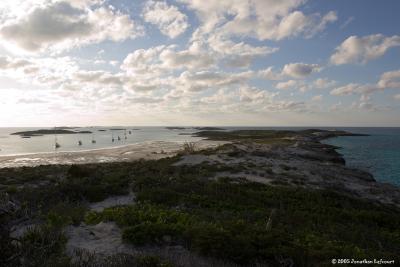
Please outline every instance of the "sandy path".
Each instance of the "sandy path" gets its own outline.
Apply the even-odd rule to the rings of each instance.
[[[86,151],[43,153],[22,155],[10,156],[0,156],[0,168],[12,167],[31,166],[58,164],[72,164],[93,163],[122,161],[131,161],[139,159],[158,159],[175,155],[183,146],[182,142],[150,141],[152,142],[146,142],[128,145],[127,146]],[[225,142],[212,141],[206,140],[202,140],[194,142],[197,149],[201,149],[219,146]]]

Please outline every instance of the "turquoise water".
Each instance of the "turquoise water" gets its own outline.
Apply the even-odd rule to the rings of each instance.
[[[400,185],[400,128],[340,128],[355,133],[363,133],[368,134],[371,136],[359,137],[339,137],[326,140],[324,143],[331,144],[342,148],[337,151],[342,154],[346,161],[346,165],[365,170],[373,174],[376,180],[393,184]]]

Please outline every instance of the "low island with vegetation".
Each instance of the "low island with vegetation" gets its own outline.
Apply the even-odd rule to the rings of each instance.
[[[23,131],[19,132],[11,133],[11,135],[18,135],[22,137],[30,137],[47,135],[66,134],[90,134],[93,132],[84,130],[82,131],[76,131],[64,129],[56,128],[58,129],[43,129],[28,131]]]
[[[214,148],[198,150],[194,143],[185,143],[181,151],[175,155],[156,160],[73,165],[56,165],[0,169],[0,266],[7,266],[229,266],[332,266],[332,259],[343,258],[392,260],[398,264],[400,260],[400,188],[377,182],[370,173],[347,167],[343,158],[334,147],[320,142],[329,137],[358,135],[346,132],[314,130],[296,131],[214,131],[200,131],[194,135],[212,140],[224,141],[223,145]]]

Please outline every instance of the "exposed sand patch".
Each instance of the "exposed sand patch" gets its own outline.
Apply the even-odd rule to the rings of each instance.
[[[134,202],[135,197],[132,192],[131,194],[122,196],[116,196],[107,198],[104,200],[100,202],[91,203],[89,206],[90,210],[94,211],[99,212],[103,211],[106,208],[122,205],[126,205],[133,204]]]
[[[69,256],[74,256],[74,250],[84,250],[93,253],[99,254],[105,256],[111,255],[119,253],[129,253],[132,249],[129,245],[122,243],[122,234],[120,228],[113,222],[102,222],[96,225],[87,225],[83,223],[77,227],[71,226],[67,227],[66,232],[66,236],[68,237],[68,241],[66,245],[66,251]]]
[[[73,164],[96,163],[104,162],[127,161],[131,161],[141,159],[145,159],[149,160],[154,159],[158,159],[173,156],[183,148],[183,142],[178,142],[153,141],[151,142],[146,142],[119,147],[86,151],[43,153],[22,155],[6,156],[0,156],[0,168],[30,166],[61,164]],[[216,147],[227,142],[203,140],[194,142],[197,149],[202,149]]]
[[[133,248],[123,243],[121,229],[113,222],[102,222],[96,225],[89,225],[82,223],[78,226],[70,226],[66,228],[66,236],[68,237],[68,241],[66,245],[66,253],[72,257],[75,257],[75,251],[85,251],[98,254],[102,256],[107,256],[119,253],[127,253],[132,251]],[[92,211],[100,212],[107,208],[122,205],[128,205],[134,203],[135,194],[131,193],[128,195],[109,197],[102,201],[89,204],[89,209]]]

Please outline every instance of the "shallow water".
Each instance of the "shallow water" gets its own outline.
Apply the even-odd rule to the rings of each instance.
[[[0,128],[0,156],[5,155],[14,155],[36,153],[46,153],[55,151],[55,137],[61,146],[57,151],[62,152],[81,151],[98,149],[116,147],[149,141],[195,141],[200,139],[187,135],[180,135],[180,133],[189,134],[197,131],[192,128],[181,130],[170,130],[163,127],[116,127],[93,127],[70,129],[82,131],[87,130],[93,132],[93,134],[60,134],[56,137],[52,135],[37,136],[29,138],[23,138],[17,135],[10,135],[11,133],[23,131],[29,131],[41,129],[51,129],[49,128]],[[127,128],[125,140],[125,130],[112,130],[110,129]],[[92,138],[96,139],[96,143],[92,144]],[[82,141],[82,146],[78,145],[78,141]],[[121,140],[117,140],[119,135]],[[115,140],[112,142],[113,135]]]

